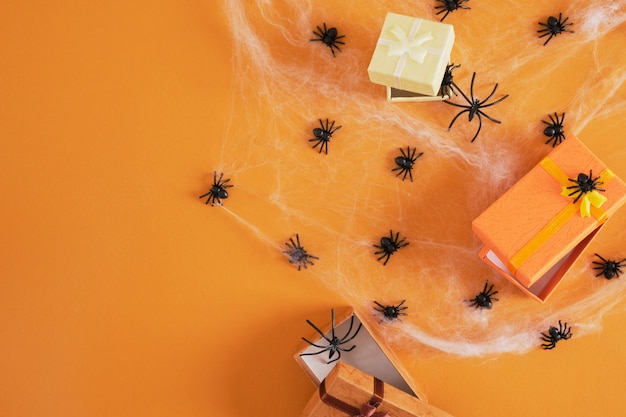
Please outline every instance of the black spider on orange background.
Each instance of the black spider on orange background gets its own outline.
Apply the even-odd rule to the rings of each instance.
[[[600,271],[595,277],[602,275],[608,280],[615,278],[619,278],[619,275],[623,273],[622,268],[626,268],[626,258],[619,261],[615,260],[607,260],[597,253],[594,254],[603,262],[592,261],[593,264],[597,265],[593,269]]]
[[[416,148],[411,148],[407,146],[406,152],[400,147],[401,156],[396,157],[395,160],[396,167],[390,170],[393,171],[399,171],[396,175],[397,177],[404,174],[402,180],[404,181],[408,174],[411,182],[413,181],[412,172],[413,167],[415,163],[423,154],[423,151],[416,155]]]
[[[325,120],[325,124],[321,119],[318,119],[321,127],[314,128],[312,132],[315,137],[308,140],[311,142],[316,142],[313,147],[314,149],[319,146],[318,154],[324,151],[326,155],[328,152],[328,143],[335,132],[343,126],[339,126],[335,127],[335,121],[333,120],[330,124],[328,119]]]
[[[456,86],[461,94],[468,104],[469,105],[454,103],[444,99],[444,103],[458,107],[460,107],[464,109],[455,116],[447,129],[450,130],[452,126],[459,116],[464,113],[468,113],[468,118],[470,123],[476,115],[480,123],[478,129],[471,142],[474,142],[480,132],[482,125],[482,116],[496,123],[501,123],[501,121],[495,119],[483,112],[482,109],[495,105],[507,98],[508,94],[491,103],[487,103],[495,93],[499,83],[496,83],[491,93],[482,101],[474,97],[473,88],[476,74],[474,71],[470,86],[470,95],[471,99],[466,96],[461,89]]]
[[[470,7],[462,5],[469,2],[469,0],[437,0],[435,1],[442,4],[434,7],[435,10],[442,9],[435,14],[438,15],[445,12],[445,15],[439,20],[442,21],[448,16],[448,14],[458,9],[470,9]]]
[[[234,186],[227,183],[231,180],[229,179],[223,179],[223,173],[220,173],[219,178],[214,170],[213,176],[213,183],[210,190],[206,193],[198,197],[203,198],[207,197],[205,204],[211,203],[211,206],[213,206],[217,203],[218,205],[222,205],[222,199],[225,199],[229,197],[228,193],[226,189]]]
[[[299,236],[300,235],[296,234],[296,241],[294,242],[293,238],[289,238],[289,242],[285,242],[286,247],[289,249],[282,252],[289,256],[288,257],[289,263],[297,265],[298,271],[300,271],[303,266],[306,270],[308,265],[315,265],[310,259],[319,259],[318,257],[308,253],[300,243]]]
[[[547,350],[553,349],[560,340],[565,340],[569,339],[572,335],[571,331],[571,327],[568,327],[566,322],[563,325],[559,319],[559,327],[550,326],[550,327],[547,333],[543,332],[541,334],[541,339],[544,343],[540,346]]]
[[[396,319],[400,316],[408,316],[403,311],[409,308],[407,306],[403,306],[406,300],[404,300],[397,305],[387,305],[385,306],[376,301],[373,302],[380,308],[373,307],[375,310],[383,313],[384,317],[389,320],[392,321]]]
[[[546,23],[540,22],[538,24],[545,27],[536,32],[543,34],[538,37],[541,38],[549,35],[549,38],[544,42],[543,47],[555,36],[561,33],[565,32],[574,33],[572,30],[566,29],[569,26],[573,25],[573,23],[567,23],[569,18],[567,17],[562,21],[562,13],[559,13],[559,17],[558,19],[553,16],[549,17]]]
[[[334,308],[331,311],[331,333],[330,337],[326,336],[323,332],[308,319],[306,321],[309,325],[315,329],[328,344],[329,345],[321,345],[314,343],[303,337],[302,338],[303,340],[313,346],[322,349],[317,352],[299,354],[300,356],[317,355],[328,351],[329,355],[327,364],[333,363],[341,358],[341,352],[348,352],[353,350],[356,346],[355,344],[349,348],[345,348],[342,346],[355,338],[359,332],[362,326],[360,322],[355,332],[351,335],[354,323],[354,315],[351,316],[349,328],[345,335],[341,338],[336,336],[335,332],[334,313]],[[334,354],[337,354],[337,358],[333,359]]]
[[[338,35],[338,30],[334,27],[327,28],[325,21],[323,24],[323,29],[317,26],[317,31],[313,31],[313,34],[317,37],[309,41],[319,41],[329,47],[334,57],[335,57],[335,49],[340,52],[342,51],[337,44],[346,44],[338,39],[345,38],[345,35]]]
[[[394,237],[392,229],[390,233],[389,237],[382,237],[380,240],[380,245],[374,244],[372,245],[380,250],[375,252],[375,255],[381,255],[377,260],[379,261],[384,258],[385,258],[383,265],[386,265],[392,254],[398,250],[410,244],[409,242],[405,242],[405,238],[399,239],[399,232],[397,232]]]
[[[470,302],[470,306],[477,308],[483,309],[492,309],[492,301],[498,301],[498,298],[492,297],[498,293],[498,291],[493,291],[494,284],[489,285],[487,280],[484,285],[483,290],[472,299],[470,300],[465,300],[466,302]]]
[[[554,147],[562,142],[566,138],[563,124],[565,113],[563,113],[560,119],[557,113],[555,111],[553,119],[552,115],[548,115],[550,119],[550,123],[544,120],[541,121],[547,125],[543,131],[544,135],[550,137],[546,140],[545,144],[552,142],[552,147]]]
[[[600,191],[606,191],[598,186],[603,184],[603,182],[599,181],[600,175],[594,178],[592,174],[592,170],[590,170],[588,175],[584,173],[579,173],[576,179],[567,178],[570,181],[576,184],[565,188],[573,190],[568,196],[576,196],[573,202],[574,204],[578,201],[580,197],[587,193],[595,190]]]

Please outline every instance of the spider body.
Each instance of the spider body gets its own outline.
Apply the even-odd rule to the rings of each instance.
[[[564,131],[563,124],[565,113],[563,113],[560,119],[556,111],[554,114],[554,118],[549,114],[550,123],[544,120],[541,121],[547,125],[544,130],[543,134],[548,137],[545,144],[552,142],[552,147],[554,147],[562,142],[566,137]]]
[[[453,71],[461,66],[461,65],[448,64],[444,73],[440,90],[442,96],[450,97],[452,92],[456,96],[458,96],[454,88],[458,88],[454,82]]]
[[[574,24],[572,23],[567,23],[569,18],[567,17],[562,21],[562,13],[559,13],[559,17],[558,19],[553,16],[549,17],[546,23],[540,22],[538,24],[545,27],[536,32],[543,34],[538,37],[541,38],[547,36],[549,36],[542,46],[544,46],[555,36],[561,33],[566,32],[575,33],[571,30],[566,28]]]
[[[619,261],[615,260],[608,260],[604,258],[597,253],[594,254],[603,261],[601,262],[593,261],[592,263],[596,265],[593,269],[600,271],[596,276],[604,275],[607,280],[614,278],[619,278],[619,275],[623,273],[622,268],[626,267],[626,258]]]
[[[553,349],[560,340],[567,340],[572,336],[571,331],[571,327],[568,327],[566,322],[563,325],[559,319],[559,327],[550,326],[550,327],[547,333],[543,332],[541,334],[541,340],[544,342],[541,346],[546,350]]]
[[[338,35],[338,31],[335,27],[327,28],[325,21],[323,24],[323,29],[317,26],[317,30],[312,33],[317,37],[309,40],[312,41],[319,41],[328,47],[329,47],[334,57],[335,57],[335,49],[340,52],[342,51],[337,44],[346,44],[338,39],[345,38],[345,35]]]
[[[218,205],[222,205],[222,199],[228,198],[228,194],[227,189],[234,186],[227,183],[231,180],[229,179],[223,179],[223,173],[220,174],[218,179],[215,171],[213,177],[213,183],[210,190],[206,193],[198,197],[203,198],[207,197],[205,204],[211,203],[211,206],[213,206],[217,203]]]
[[[437,3],[440,3],[440,5],[434,7],[435,10],[442,9],[435,14],[438,15],[445,12],[444,16],[439,20],[442,21],[448,16],[448,14],[458,9],[469,9],[471,8],[462,4],[469,3],[469,0],[436,0]]]
[[[375,300],[374,303],[380,308],[373,308],[377,311],[383,313],[384,317],[389,320],[392,321],[396,319],[400,316],[406,316],[408,315],[402,311],[406,310],[408,307],[403,305],[406,300],[404,300],[397,305],[390,305],[384,306]]]
[[[405,238],[399,239],[399,232],[397,232],[394,237],[392,230],[390,230],[389,237],[382,237],[380,240],[380,245],[374,244],[373,246],[381,250],[375,252],[375,255],[381,255],[377,260],[379,261],[384,258],[385,258],[383,265],[386,265],[392,254],[398,250],[408,245],[410,242],[405,242]]]
[[[580,197],[589,192],[596,190],[601,191],[606,191],[598,186],[603,184],[603,182],[597,180],[601,177],[598,177],[593,178],[591,169],[588,176],[584,173],[579,173],[576,179],[567,178],[570,181],[576,184],[565,188],[574,190],[567,196],[576,196],[573,202],[574,204],[578,201]]]
[[[362,326],[360,322],[355,332],[351,335],[354,323],[354,315],[351,316],[349,328],[345,335],[342,337],[337,337],[335,333],[334,314],[334,308],[331,311],[331,332],[330,337],[325,335],[322,331],[309,320],[307,318],[306,322],[317,331],[328,344],[329,345],[321,345],[314,343],[303,337],[302,339],[313,346],[322,349],[317,352],[299,354],[300,356],[317,355],[329,351],[328,364],[332,363],[340,359],[341,355],[341,352],[348,352],[353,350],[356,346],[355,344],[349,348],[345,348],[342,346],[355,338],[359,332]],[[332,356],[338,355],[334,360]]]
[[[335,127],[335,121],[332,121],[329,126],[329,120],[326,118],[325,123],[319,118],[320,127],[314,128],[312,132],[315,137],[308,140],[311,142],[316,142],[313,147],[314,149],[319,146],[318,154],[324,151],[326,155],[328,152],[328,143],[335,132],[343,126],[339,126]]]
[[[397,177],[404,174],[402,180],[404,181],[408,174],[411,182],[413,181],[412,172],[413,167],[415,163],[423,154],[423,151],[416,155],[416,148],[411,149],[408,145],[406,152],[400,147],[401,156],[396,157],[395,160],[396,167],[390,171],[399,171],[396,175]]]
[[[316,256],[312,255],[308,253],[300,243],[299,236],[300,235],[296,234],[296,241],[294,242],[293,238],[289,238],[289,242],[284,243],[288,249],[282,252],[288,255],[288,259],[291,264],[296,264],[299,272],[303,266],[306,270],[308,265],[315,265],[310,259],[320,259]]]
[[[482,101],[474,97],[473,88],[476,74],[474,71],[470,86],[470,95],[471,99],[466,96],[460,88],[455,85],[463,97],[466,101],[468,105],[454,103],[446,100],[443,102],[454,106],[459,107],[464,109],[455,116],[447,129],[450,130],[452,126],[459,116],[464,113],[468,113],[468,120],[471,122],[475,116],[479,121],[479,127],[471,142],[474,142],[480,132],[482,125],[482,118],[483,116],[495,123],[501,123],[500,121],[493,118],[482,111],[485,107],[489,107],[499,103],[508,97],[508,94],[491,103],[487,103],[495,93],[499,83],[496,83],[492,91],[487,98]]]
[[[497,295],[498,291],[493,291],[493,284],[488,287],[489,283],[486,280],[484,285],[483,290],[472,299],[464,301],[470,302],[470,306],[477,308],[483,309],[492,309],[492,301],[498,301],[498,299],[492,296]]]

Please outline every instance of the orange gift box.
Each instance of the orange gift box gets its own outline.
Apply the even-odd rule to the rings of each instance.
[[[544,302],[553,291],[569,268],[602,226],[626,200],[626,185],[583,144],[577,138],[570,136],[472,222],[473,232],[485,243],[478,255],[481,259],[503,275],[519,288],[537,300]],[[596,180],[595,187],[589,187],[591,180]]]
[[[353,367],[342,362],[338,362],[334,368],[322,382],[319,388],[308,402],[300,416],[305,417],[343,417],[364,416],[387,417],[451,417],[451,415],[434,407],[423,401],[391,386]]]
[[[392,386],[411,395],[426,400],[423,392],[395,357],[392,351],[383,344],[376,341],[366,324],[361,320],[350,306],[333,313],[332,320],[323,326],[317,326],[330,341],[333,337],[331,328],[334,323],[335,337],[348,340],[342,347],[346,349],[355,348],[348,351],[340,351],[341,362],[382,380]],[[329,359],[329,352],[310,344],[303,340],[294,356],[296,361],[316,385],[320,384],[340,361],[333,361],[338,357],[336,353]],[[326,346],[330,343],[311,327],[311,334],[305,338],[319,346]],[[356,333],[353,339],[349,338]]]

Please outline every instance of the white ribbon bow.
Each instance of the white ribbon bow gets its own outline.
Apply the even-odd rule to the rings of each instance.
[[[388,56],[402,56],[406,54],[413,60],[422,64],[429,51],[421,45],[430,40],[434,39],[430,32],[423,33],[410,39],[407,36],[404,31],[397,25],[390,31],[397,39],[397,41],[391,41],[389,45]]]

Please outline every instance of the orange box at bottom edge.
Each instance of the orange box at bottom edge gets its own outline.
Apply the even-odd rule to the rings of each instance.
[[[327,376],[320,387],[311,398],[301,413],[301,417],[343,417],[361,414],[359,410],[364,403],[368,403],[376,391],[373,377],[357,369],[339,361]],[[377,392],[383,401],[376,408],[376,412],[387,413],[393,417],[452,417],[451,415],[423,401],[387,384],[382,384],[382,393]],[[346,403],[351,410],[343,410],[328,404],[328,396]]]

